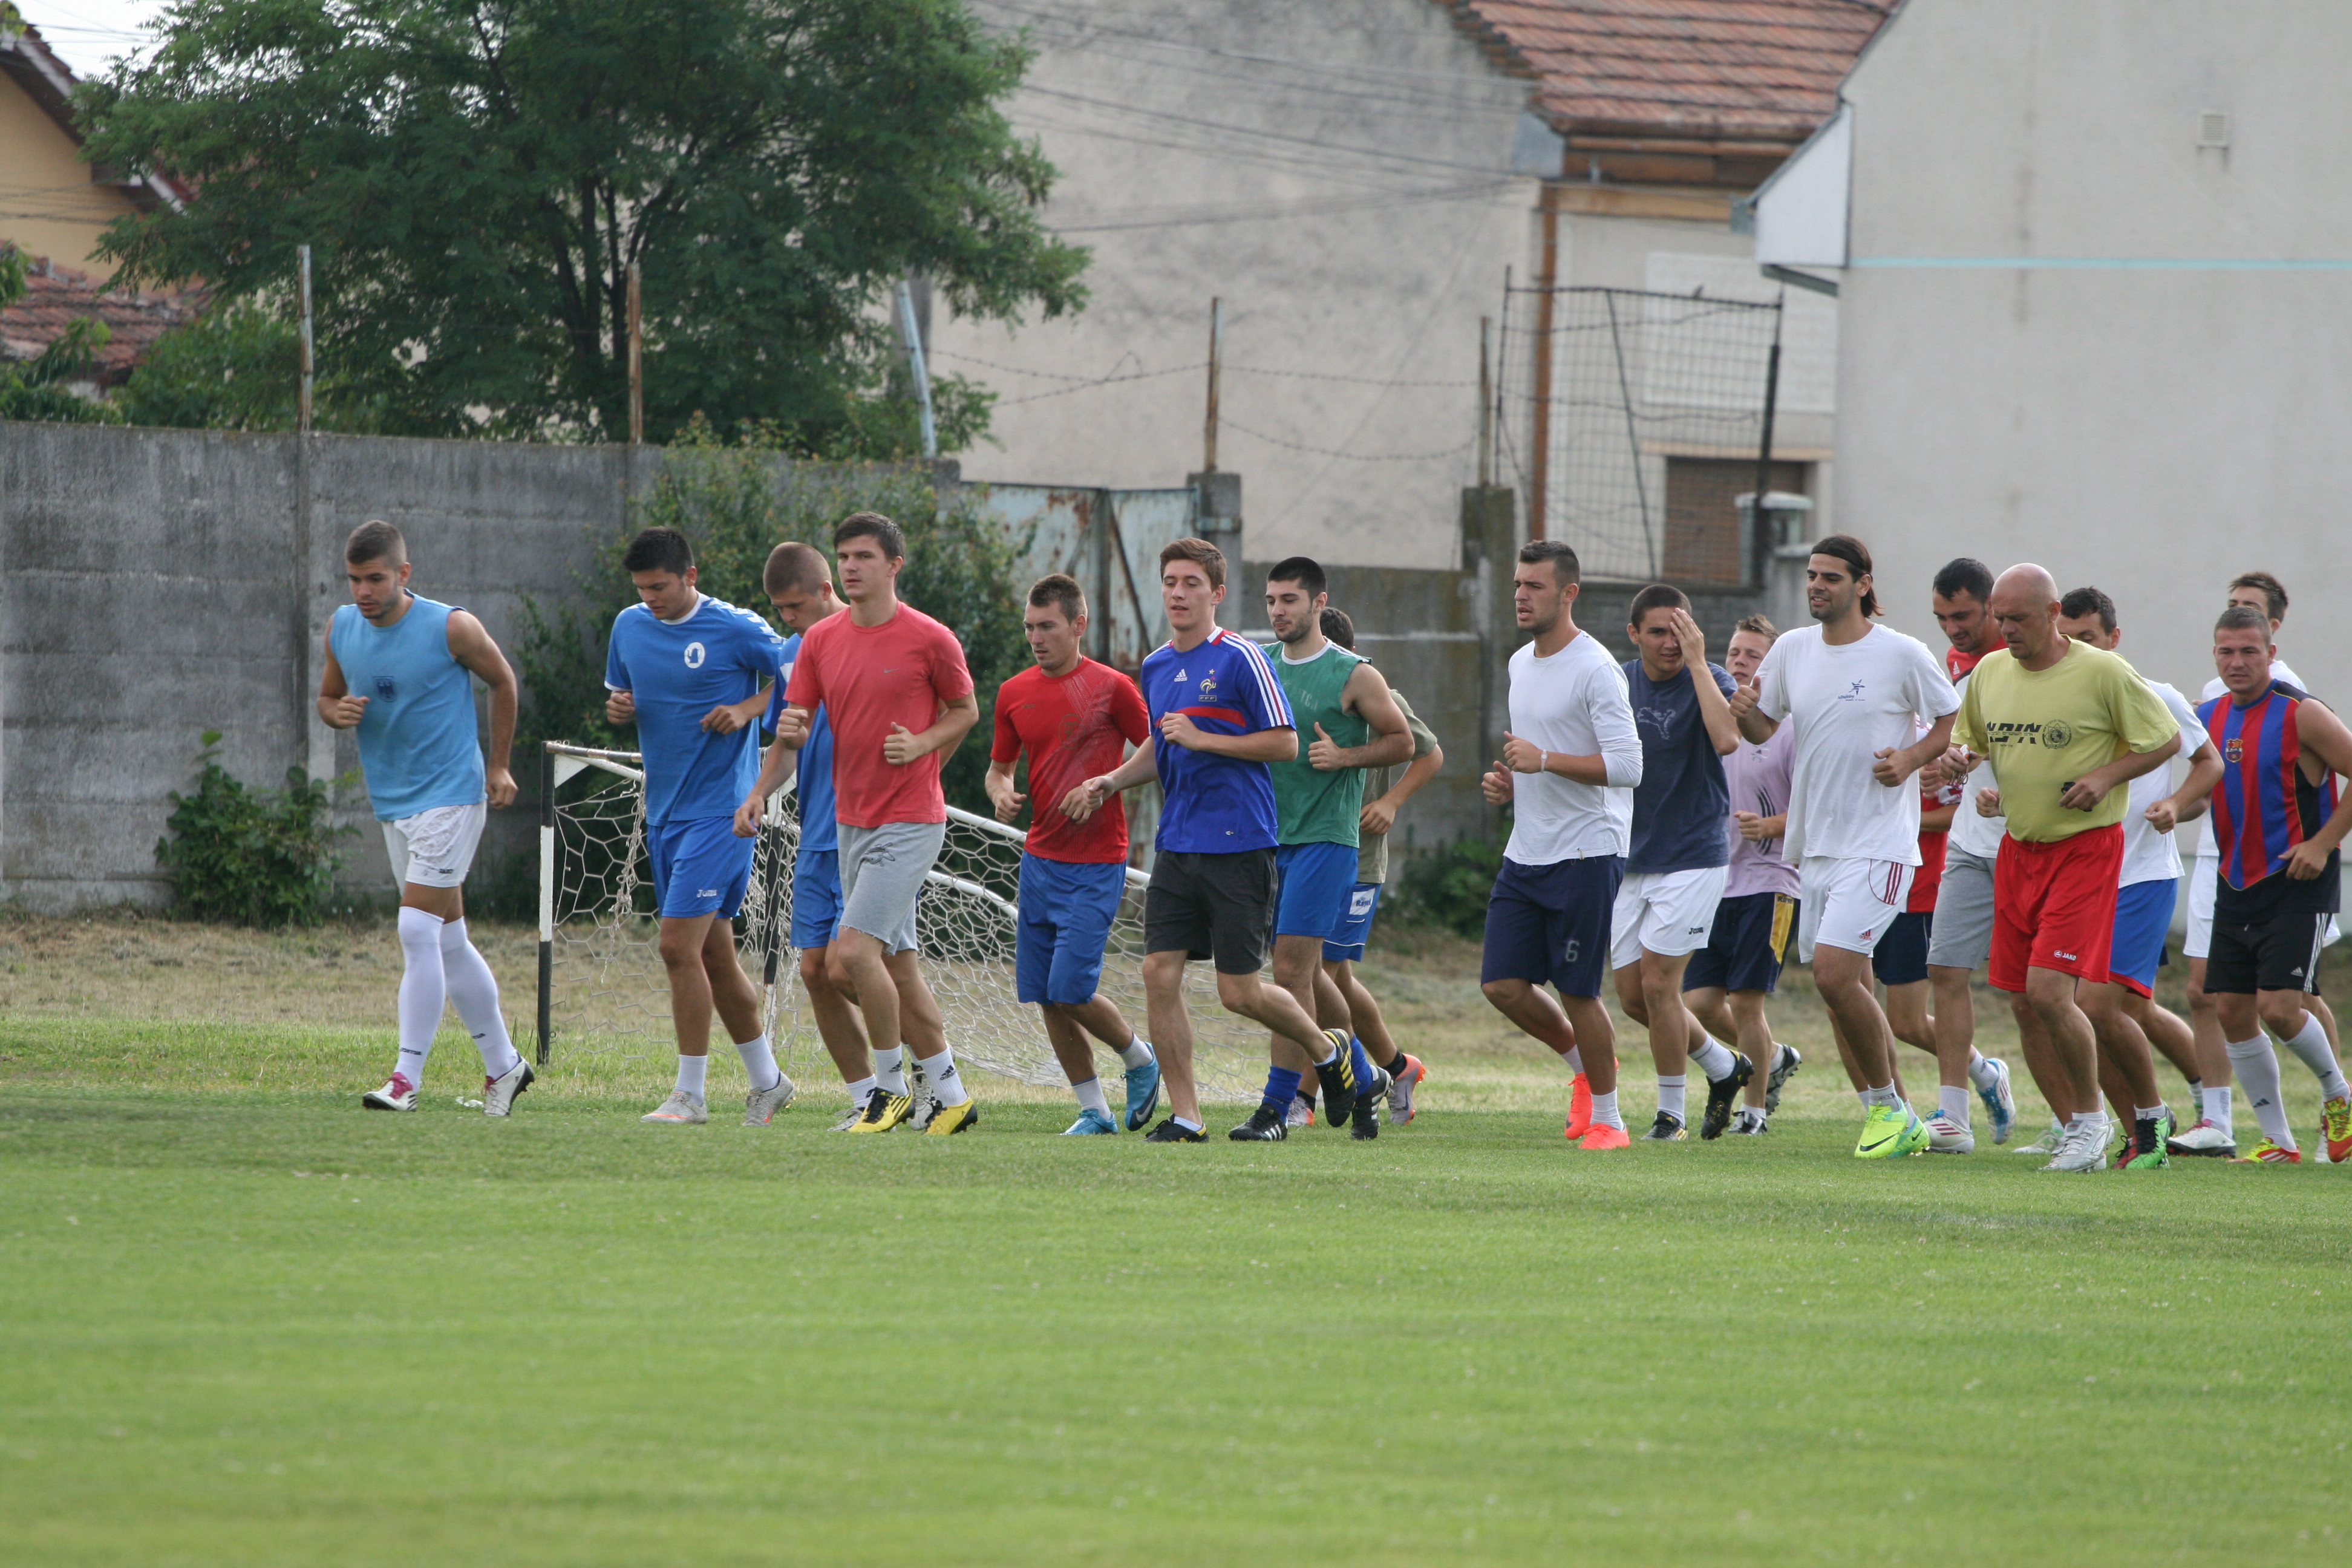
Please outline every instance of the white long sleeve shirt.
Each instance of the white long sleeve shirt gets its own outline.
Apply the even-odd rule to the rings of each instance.
[[[1511,733],[1550,752],[1603,757],[1607,785],[1583,784],[1549,773],[1514,774],[1515,820],[1505,858],[1523,866],[1536,867],[1601,856],[1624,856],[1629,848],[1633,788],[1642,779],[1643,753],[1623,673],[1617,662],[1590,634],[1580,633],[1550,657],[1538,658],[1532,642],[1518,648],[1508,660]]]

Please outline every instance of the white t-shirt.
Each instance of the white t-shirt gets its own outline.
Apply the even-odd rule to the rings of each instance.
[[[1983,816],[1976,809],[1975,802],[1979,790],[1998,787],[1990,759],[1980,763],[1967,778],[1947,843],[1948,852],[1955,848],[1986,860],[1996,859],[2000,841],[2005,834],[2005,816]],[[1960,677],[1955,690],[1964,696],[1970,672]]]
[[[2196,853],[2199,857],[2219,861],[2219,851],[2213,830],[2210,809],[2199,821],[2199,839]],[[2274,658],[2271,667],[2272,678],[2306,690],[2301,679],[2284,661]],[[2225,695],[2229,689],[2218,675],[2208,681],[2202,691],[2199,705]],[[2181,755],[2185,758],[2190,750],[2184,739]]]
[[[2147,683],[2163,701],[2180,727],[2179,748],[2175,759],[2130,781],[2125,826],[2126,846],[2119,879],[2120,888],[2155,880],[2179,880],[2183,870],[2175,840],[2179,834],[2159,832],[2146,818],[2147,808],[2171,794],[2186,772],[2189,759],[2209,741],[2190,703],[2169,684],[2151,680]]]
[[[1822,856],[1918,865],[1919,802],[1916,779],[1888,789],[1872,775],[1878,751],[1912,746],[1922,721],[1929,723],[1957,710],[1959,698],[1940,663],[1919,640],[1874,624],[1864,637],[1850,644],[1830,646],[1818,625],[1793,630],[1778,638],[1759,669],[1759,710],[1769,718],[1796,725],[1796,743],[1784,852],[1792,862]]]
[[[1538,658],[1532,642],[1518,648],[1508,660],[1511,733],[1549,752],[1604,757],[1607,786],[1582,784],[1550,773],[1517,774],[1514,778],[1514,826],[1504,854],[1511,861],[1532,867],[1600,856],[1623,856],[1629,847],[1633,787],[1642,780],[1643,756],[1624,674],[1614,658],[1591,635],[1581,632],[1549,658]]]

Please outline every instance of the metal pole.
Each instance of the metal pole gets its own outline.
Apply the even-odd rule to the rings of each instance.
[[[314,370],[314,342],[311,246],[298,245],[299,325],[299,381],[298,412],[298,430],[304,434],[310,433],[313,424]]]
[[[1478,485],[1482,489],[1491,486],[1493,474],[1492,432],[1492,379],[1490,366],[1491,318],[1482,316],[1480,326],[1479,362],[1479,416],[1477,440]]]
[[[551,1041],[551,970],[557,853],[555,826],[555,757],[542,747],[541,790],[539,838],[540,852],[538,984],[536,1016],[538,1067],[549,1064]]]
[[[1777,542],[1770,538],[1767,506],[1775,426],[1778,373],[1781,353],[1781,328],[1785,315],[1785,289],[1774,307],[1774,332],[1768,356],[1768,369],[1757,469],[1756,489],[1749,530],[1754,563],[1750,581],[1760,585],[1768,579],[1772,551]]]
[[[1217,472],[1217,453],[1221,382],[1222,311],[1220,298],[1213,298],[1211,306],[1204,431],[1204,451],[1203,472]]]
[[[1542,243],[1533,363],[1534,407],[1528,500],[1528,533],[1530,540],[1547,538],[1554,343],[1552,339],[1556,311],[1559,202],[1557,188],[1547,183],[1541,195]]]
[[[903,331],[907,341],[911,373],[919,402],[922,450],[925,459],[935,459],[939,454],[933,405],[921,338],[908,283],[901,279],[898,291]]]
[[[1614,290],[1604,294],[1607,304],[1629,448],[1643,530],[1650,557],[1650,572],[1654,580],[1659,575],[1657,539],[1651,526],[1636,420],[1623,349]]]
[[[641,298],[641,265],[632,261],[627,271],[627,365],[629,397],[629,441],[632,446],[642,445],[644,437]]]

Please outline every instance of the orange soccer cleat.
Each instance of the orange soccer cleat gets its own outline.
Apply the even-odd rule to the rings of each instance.
[[[1578,1142],[1578,1148],[1587,1151],[1604,1151],[1628,1148],[1632,1140],[1624,1128],[1594,1122]]]
[[[2320,1141],[2325,1144],[2328,1163],[2342,1163],[2352,1159],[2352,1097],[2338,1097],[2324,1102]]]

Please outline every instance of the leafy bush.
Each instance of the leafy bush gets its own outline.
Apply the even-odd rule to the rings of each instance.
[[[1501,862],[1501,845],[1508,836],[1506,825],[1503,837],[1493,839],[1465,837],[1414,854],[1405,866],[1399,885],[1394,916],[1401,923],[1434,927],[1475,939],[1483,933],[1489,896]]]
[[[202,736],[201,778],[194,795],[172,792],[171,834],[157,842],[156,858],[174,878],[181,904],[195,919],[268,928],[320,923],[341,860],[332,851],[333,840],[356,830],[331,826],[331,792],[328,782],[310,779],[300,766],[289,768],[285,790],[255,790],[231,775],[216,761],[221,732],[212,730]]]

